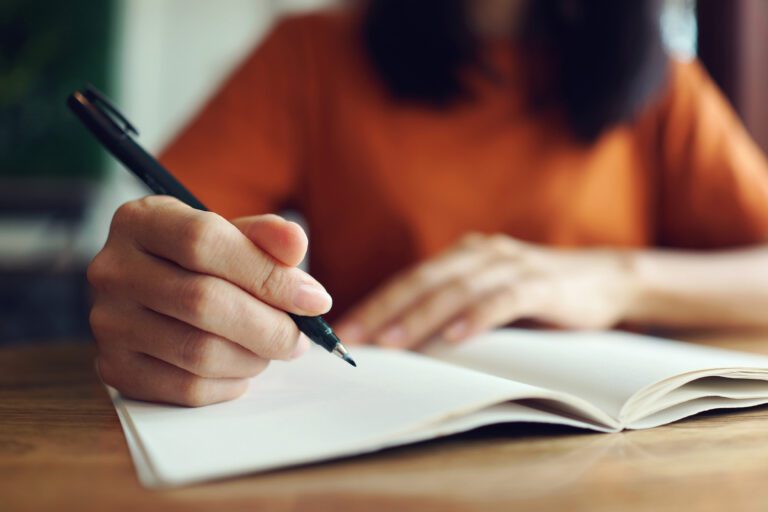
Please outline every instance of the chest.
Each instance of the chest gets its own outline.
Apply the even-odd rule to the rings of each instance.
[[[616,129],[588,147],[563,137],[561,129],[501,101],[448,113],[403,107],[385,108],[349,95],[334,102],[332,120],[320,134],[324,156],[315,160],[326,164],[315,170],[316,179],[341,184],[334,193],[335,200],[375,218],[380,211],[380,223],[395,220],[407,224],[425,253],[432,253],[467,231],[501,232],[526,240],[557,245],[643,245],[649,242],[653,225],[653,171],[630,129]]]

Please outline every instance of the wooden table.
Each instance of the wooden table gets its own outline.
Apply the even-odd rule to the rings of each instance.
[[[340,461],[168,491],[147,491],[139,486],[115,411],[92,369],[93,348],[88,343],[38,345],[0,350],[0,511],[125,510],[244,510],[255,511],[336,510],[401,511],[508,510],[626,511],[639,510],[768,510],[768,407],[743,412],[711,414],[652,430],[614,434],[591,434],[563,428],[519,427],[507,428],[493,427],[481,432]],[[768,335],[734,335],[697,338],[704,343],[768,353]]]

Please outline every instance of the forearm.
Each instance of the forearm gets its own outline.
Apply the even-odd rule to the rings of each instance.
[[[692,252],[653,250],[631,252],[629,272],[633,298],[625,319],[631,323],[670,328],[717,328],[726,327],[757,328],[768,327],[768,245],[736,250],[712,252]]]

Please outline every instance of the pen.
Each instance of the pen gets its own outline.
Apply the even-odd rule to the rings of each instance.
[[[130,135],[138,136],[138,131],[101,93],[90,85],[81,90],[74,91],[67,99],[68,107],[112,155],[147,185],[154,193],[175,197],[189,206],[198,210],[207,211],[206,207],[195,197],[167,170],[154,158],[143,149]],[[315,343],[352,365],[356,364],[341,341],[321,316],[310,317],[287,313],[301,331]]]

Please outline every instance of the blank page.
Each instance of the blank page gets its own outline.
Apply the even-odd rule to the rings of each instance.
[[[768,369],[768,357],[616,331],[576,332],[505,329],[479,336],[456,347],[437,345],[427,351],[430,355],[457,364],[521,382],[574,395],[596,405],[615,418],[619,418],[623,407],[631,397],[643,389],[666,379],[700,370],[722,368],[745,368]]]
[[[200,408],[186,408],[116,399],[124,423],[131,431],[134,452],[141,451],[159,485],[173,485],[372,451],[399,443],[398,439],[425,438],[415,433],[418,429],[437,425],[441,421],[510,399],[552,396],[544,390],[449,365],[412,353],[354,347],[357,369],[316,348],[295,362],[273,364],[260,376],[254,379],[246,395],[234,401]]]

